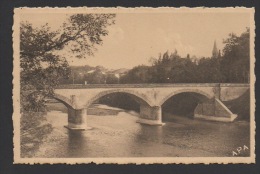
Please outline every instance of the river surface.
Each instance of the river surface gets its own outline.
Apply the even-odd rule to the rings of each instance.
[[[117,115],[108,115],[104,116],[90,115],[87,116],[87,125],[93,129],[82,131],[70,131],[63,126],[67,124],[67,114],[59,111],[52,111],[47,113],[46,117],[48,121],[54,129],[44,140],[35,154],[35,157],[47,158],[90,157],[178,157],[227,156],[232,156],[232,152],[238,148],[245,145],[250,148],[249,139],[249,123],[242,121],[230,123],[222,123],[191,119],[183,117],[164,114],[164,117],[171,116],[171,121],[165,121],[165,126],[153,126],[143,125],[135,122],[138,118],[138,114],[119,109]],[[249,150],[240,153],[239,156],[249,156]],[[107,108],[104,104],[97,107]]]

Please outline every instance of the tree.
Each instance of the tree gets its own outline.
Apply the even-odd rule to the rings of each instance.
[[[150,73],[149,72],[150,67],[149,66],[139,65],[141,66],[137,66],[130,70],[126,75],[122,76],[120,82],[123,83],[146,83],[150,82],[151,77],[152,77]]]
[[[115,84],[119,83],[119,78],[114,75],[116,74],[107,74],[106,79],[106,83],[109,84]]]
[[[202,58],[198,61],[197,72],[198,70],[197,77],[197,82],[202,83],[221,83],[223,80],[223,76],[221,71],[220,70],[220,59],[216,58]]]
[[[106,75],[104,74],[103,73],[100,69],[95,70],[93,73],[90,73],[85,76],[85,81],[86,79],[87,83],[92,84],[104,84],[106,80]]]
[[[229,81],[240,83],[248,82],[249,71],[250,55],[250,44],[249,46],[250,37],[249,28],[247,28],[247,30],[239,36],[236,35],[232,33],[228,36],[230,37],[225,40],[224,39],[225,46],[223,50],[223,54],[221,64],[221,70],[225,77],[224,82],[231,82]]]
[[[54,31],[46,24],[40,28],[36,28],[28,22],[22,22],[20,28],[20,55],[21,77],[21,96],[24,100],[28,95],[28,90],[32,93],[38,93],[35,98],[39,99],[39,95],[52,95],[53,93],[54,87],[58,85],[60,80],[69,76],[70,72],[67,60],[58,53],[60,51],[66,48],[78,58],[82,58],[85,55],[93,55],[96,50],[96,45],[101,45],[103,42],[102,37],[108,35],[107,26],[114,24],[115,14],[76,14],[69,17],[66,22],[64,22],[60,29]]]

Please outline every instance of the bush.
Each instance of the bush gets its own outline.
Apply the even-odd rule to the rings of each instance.
[[[23,91],[21,94],[21,107],[22,111],[42,112],[46,111],[46,104],[45,95],[40,91],[32,91],[34,92],[27,91]]]
[[[53,130],[52,125],[46,122],[45,113],[41,112],[24,112],[21,117],[20,123],[21,127],[20,126],[21,150],[21,157],[32,157],[37,149],[39,148],[39,146],[43,141],[46,136]]]

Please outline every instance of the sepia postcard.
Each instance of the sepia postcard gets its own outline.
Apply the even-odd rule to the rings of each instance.
[[[57,163],[74,164],[86,163],[143,164],[204,164],[255,163],[255,77],[254,73],[255,63],[254,43],[255,33],[254,8],[237,7],[233,8],[170,8],[166,7],[160,8],[90,8],[86,7],[72,8],[14,8],[13,41],[14,58],[13,85],[14,164],[53,164]]]

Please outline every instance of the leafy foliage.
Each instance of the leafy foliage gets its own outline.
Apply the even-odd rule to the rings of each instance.
[[[21,142],[21,156],[24,157],[32,157],[35,155],[34,154],[41,144],[46,136],[53,130],[53,127],[46,120],[45,114],[42,112],[36,112],[38,113],[32,112],[24,112],[21,118],[21,130],[20,134]]]
[[[101,70],[97,69],[99,70],[97,70],[92,73],[85,75],[85,79],[88,79],[87,82],[93,84],[104,84],[106,80],[106,78],[105,74],[103,74]]]
[[[150,72],[149,74],[150,67],[142,65],[143,66],[139,66],[135,67],[128,72],[126,76],[122,76],[122,78],[120,80],[121,83],[148,83],[150,80],[152,78]]]
[[[109,84],[115,84],[119,83],[119,78],[118,78],[113,74],[107,74],[106,79],[106,83]]]
[[[249,76],[250,48],[249,41],[250,37],[249,28],[247,28],[246,32],[242,33],[241,36],[236,36],[235,34],[231,33],[229,36],[224,42],[226,44],[223,50],[224,56],[223,54],[223,59],[221,63],[221,70],[224,74],[224,82],[232,81],[239,82],[246,82],[249,80]]]
[[[101,37],[108,35],[107,26],[114,24],[115,14],[76,14],[69,17],[67,21],[63,23],[62,27],[58,30],[54,31],[46,24],[40,28],[36,28],[31,24],[27,22],[22,22],[20,26],[20,55],[21,77],[21,97],[23,101],[29,101],[29,105],[28,109],[37,110],[43,106],[44,97],[40,97],[39,95],[52,95],[54,87],[58,85],[63,78],[68,78],[70,72],[69,65],[65,57],[62,57],[59,53],[59,51],[66,49],[80,59],[84,55],[93,55],[96,50],[96,45],[101,45],[103,41]],[[42,103],[41,106],[35,105],[35,101],[39,104]],[[28,89],[32,93],[27,94]]]

